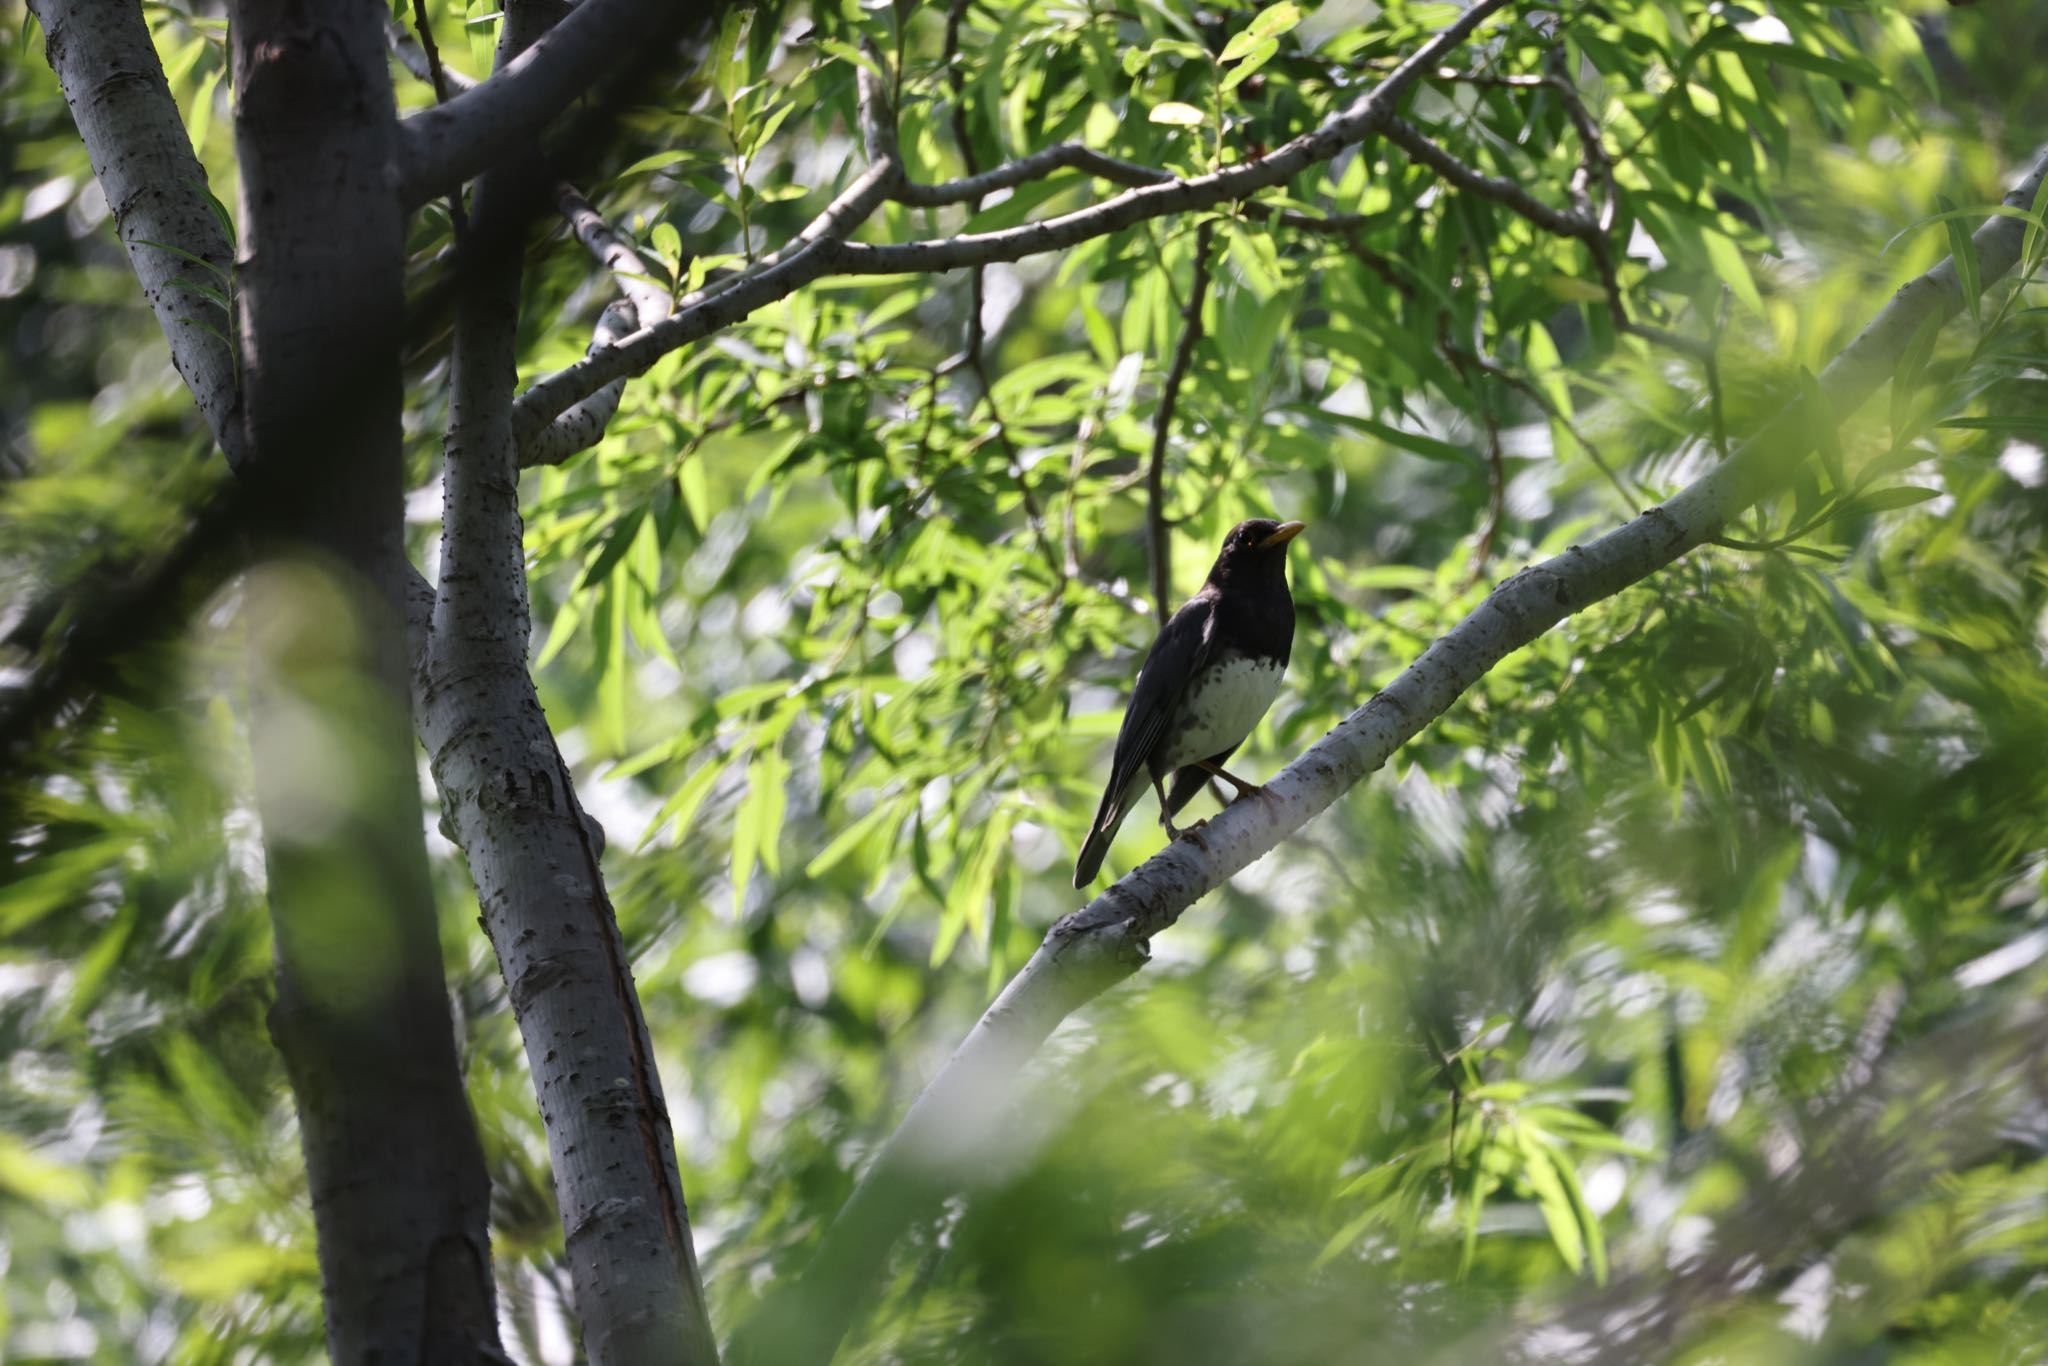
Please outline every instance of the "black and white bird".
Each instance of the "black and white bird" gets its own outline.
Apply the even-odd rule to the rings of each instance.
[[[1278,693],[1291,650],[1295,613],[1285,574],[1287,544],[1305,528],[1303,522],[1254,519],[1239,523],[1229,533],[1202,589],[1167,620],[1142,664],[1119,734],[1109,783],[1075,868],[1074,887],[1083,888],[1095,879],[1116,833],[1149,782],[1160,798],[1162,823],[1170,839],[1181,838],[1172,818],[1214,777],[1230,782],[1240,798],[1263,790],[1224,771],[1222,765],[1256,727]]]

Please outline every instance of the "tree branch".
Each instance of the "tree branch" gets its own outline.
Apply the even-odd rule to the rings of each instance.
[[[1234,803],[1207,824],[1203,842],[1175,841],[1080,910],[1060,920],[922,1092],[841,1211],[788,1303],[770,1310],[747,1336],[758,1361],[825,1360],[886,1263],[883,1252],[928,1202],[957,1185],[1009,1115],[1018,1075],[1051,1031],[1071,1012],[1144,965],[1150,940],[1199,900],[1318,815],[1454,703],[1495,665],[1567,617],[1635,584],[1713,537],[1740,511],[1788,481],[1809,450],[1814,423],[1800,403],[1784,409],[1711,473],[1619,529],[1514,575],[1392,682],[1268,783],[1269,800]],[[1914,333],[1930,319],[1951,320],[1965,304],[1954,264],[1946,261],[1909,283],[1827,367],[1818,381],[1832,421],[1853,411],[1888,379]],[[2018,261],[2025,229],[2022,219],[1999,215],[1973,235],[1982,288],[2002,278]],[[2004,200],[2025,212],[2048,171],[2046,155]]]
[[[234,297],[233,253],[223,215],[217,215],[202,166],[194,153],[139,6],[75,0],[29,0],[45,34],[46,56],[59,81],[133,268],[169,345],[173,362],[233,469],[242,470],[246,460],[240,379],[232,337],[237,325],[221,299]]]
[[[1383,136],[1453,186],[1497,203],[1559,236],[1584,240],[1600,231],[1592,217],[1556,209],[1531,195],[1515,182],[1485,174],[1467,165],[1427,137],[1418,128],[1397,116],[1386,119]]]
[[[621,377],[569,409],[519,447],[518,464],[524,468],[559,464],[599,443],[620,406],[627,381]],[[588,351],[593,354],[633,331],[637,325],[635,309],[631,302],[620,300],[608,305],[601,314]]]
[[[608,306],[599,317],[590,349],[591,353],[667,316],[674,306],[669,291],[657,282],[635,245],[607,223],[575,186],[564,182],[556,187],[557,203],[573,234],[613,275],[627,302]],[[568,409],[521,447],[521,462],[524,466],[558,464],[601,441],[623,398],[624,380],[606,385]],[[386,37],[393,54],[410,74],[440,91],[446,87],[467,91],[478,82],[440,65],[433,54],[394,20],[387,20]],[[459,194],[450,198],[459,207]]]
[[[549,33],[511,63],[447,102],[415,113],[401,122],[398,191],[408,210],[502,162],[533,143],[550,122],[618,62],[621,48],[645,49],[671,39],[686,18],[690,7],[650,0],[583,0]]]
[[[319,1245],[329,1353],[338,1362],[499,1359],[488,1243],[489,1180],[459,1072],[422,817],[408,689],[403,501],[404,218],[383,174],[395,156],[397,125],[377,10],[361,3],[310,7],[293,0],[236,0],[228,28],[243,219],[241,318],[252,535],[277,561],[249,579],[250,611],[268,628],[251,632],[250,733],[278,973],[270,1028],[292,1084]],[[304,761],[308,719],[346,744],[351,782]],[[312,611],[294,581],[310,560],[345,608]],[[308,801],[331,812],[315,830],[305,822]]]
[[[515,426],[523,446],[568,408],[607,384],[641,374],[669,351],[717,331],[829,272],[835,249],[886,200],[902,172],[894,163],[877,163],[858,176],[795,239],[746,270],[685,296],[672,316],[639,330],[567,369],[536,382],[514,405]]]
[[[1273,187],[1377,133],[1391,119],[1401,98],[1420,77],[1511,0],[1479,0],[1340,115],[1267,155],[1195,178],[1146,184],[1088,208],[1015,228],[930,241],[884,245],[853,244],[846,237],[880,203],[903,191],[900,168],[875,165],[799,237],[749,271],[683,300],[674,316],[535,384],[518,402],[521,434],[538,431],[558,414],[611,381],[644,373],[665,353],[702,338],[826,275],[929,273],[994,264],[1067,247],[1162,216],[1216,207]]]
[[[636,245],[606,222],[576,188],[565,183],[557,187],[557,203],[574,236],[613,276],[620,290],[630,304],[638,326],[649,326],[671,313],[674,304],[669,291],[654,275]]]
[[[421,39],[408,32],[395,17],[386,17],[386,37],[387,45],[402,67],[411,75],[434,90],[438,99],[447,100],[446,90],[461,92],[474,88],[479,82],[475,79],[439,63],[437,54],[430,54]],[[420,32],[424,36],[429,30],[422,23]]]
[[[997,191],[1013,188],[1064,169],[1082,170],[1096,178],[1133,188],[1164,183],[1176,178],[1168,171],[1108,156],[1078,143],[1068,142],[1045,148],[984,172],[934,184],[904,183],[892,195],[893,200],[910,206],[927,207],[976,202]]]
[[[504,974],[542,1111],[584,1344],[599,1366],[657,1361],[713,1366],[717,1361],[662,1087],[601,865],[601,832],[579,806],[570,773],[540,705],[527,661],[531,625],[519,500],[520,453],[512,425],[524,218],[543,204],[537,172],[501,166],[479,177],[474,194],[475,228],[459,246],[441,577],[429,654],[416,682],[420,728],[453,837],[467,855],[483,918]],[[498,50],[498,71],[512,70],[547,33],[540,2],[510,0]],[[584,415],[599,432],[610,413],[593,398]],[[599,328],[623,326],[633,306],[620,304]]]

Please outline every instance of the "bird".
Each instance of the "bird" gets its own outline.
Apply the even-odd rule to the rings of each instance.
[[[1166,621],[1142,663],[1118,736],[1108,785],[1075,866],[1074,887],[1084,888],[1094,881],[1115,834],[1150,782],[1161,803],[1160,820],[1171,841],[1200,830],[1176,828],[1172,818],[1213,778],[1222,778],[1236,788],[1235,800],[1265,792],[1221,768],[1248,736],[1276,698],[1290,656],[1295,612],[1286,577],[1286,546],[1305,529],[1305,522],[1256,518],[1240,522],[1227,535],[1202,588]]]

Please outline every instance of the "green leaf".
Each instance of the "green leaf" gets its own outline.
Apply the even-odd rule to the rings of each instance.
[[[1831,513],[1828,520],[1900,509],[1924,503],[1940,496],[1939,490],[1916,486],[1897,486],[1889,488],[1870,491],[1843,502]]]
[[[899,801],[886,799],[877,801],[874,807],[839,833],[804,869],[805,878],[816,879],[828,872],[863,843],[893,817],[901,818],[902,810]]]
[[[1902,352],[1899,365],[1892,380],[1889,401],[1891,434],[1895,448],[1906,444],[1915,434],[1912,420],[1913,400],[1942,328],[1942,320],[1938,314],[1931,314],[1913,333]]]
[[[693,839],[693,833],[689,828],[697,812],[727,765],[725,759],[714,756],[693,772],[663,804],[640,837],[637,848],[644,848],[665,825],[674,822],[674,840],[680,845]]]
[[[231,277],[227,271],[202,257],[184,248],[171,244],[149,239],[136,239],[136,245],[147,246],[168,252],[190,262],[194,263],[211,272],[224,281],[231,281]]]
[[[685,456],[676,472],[676,485],[680,499],[691,520],[693,528],[700,534],[709,526],[711,518],[709,486],[702,459],[693,454]]]
[[[1276,38],[1294,29],[1300,22],[1302,15],[1299,6],[1286,0],[1263,9],[1252,21],[1247,32],[1261,39]]]
[[[1325,411],[1316,415],[1323,419],[1375,437],[1391,445],[1427,459],[1469,464],[1474,458],[1473,453],[1462,447],[1418,433],[1407,431],[1367,417]]]
[[[652,248],[665,261],[673,265],[682,260],[682,245],[680,233],[671,221],[663,220],[651,229],[649,238]]]
[[[2048,176],[2044,178],[2034,197],[2022,248],[2020,277],[2022,281],[2030,279],[2048,254]]]
[[[1278,51],[1278,40],[1267,39],[1254,45],[1245,55],[1242,61],[1226,74],[1220,84],[1220,89],[1225,92],[1233,90],[1267,63]]]
[[[1997,415],[1993,416],[1961,417],[1943,420],[1936,425],[1942,428],[2002,432],[2024,435],[2036,435],[2048,430],[2048,424],[2042,417],[2021,415]]]
[[[649,507],[643,503],[634,507],[611,524],[596,555],[591,559],[576,585],[578,591],[587,590],[607,577],[631,547]]]
[[[215,69],[202,79],[192,99],[190,115],[187,124],[187,133],[194,152],[203,155],[214,112],[215,91],[227,68],[223,66]]]
[[[1179,101],[1168,101],[1152,106],[1147,117],[1151,123],[1177,126],[1199,126],[1206,122],[1207,116],[1194,106]]]
[[[1810,369],[1802,367],[1800,376],[1803,410],[1807,419],[1809,439],[1817,452],[1823,469],[1836,489],[1844,488],[1843,457],[1840,441],[1839,421],[1830,402]]]
[[[1753,315],[1762,316],[1764,311],[1763,301],[1740,248],[1732,238],[1710,228],[1701,228],[1701,238],[1709,263],[1717,276],[1728,285],[1738,301]]]
[[[1902,240],[1924,228],[1938,223],[1947,224],[1955,223],[1976,224],[1989,217],[2000,216],[2026,220],[2031,232],[2041,220],[2040,208],[2030,213],[2005,204],[1956,208],[1952,206],[1942,211],[1919,218],[1887,239],[1878,255],[1884,256]],[[1937,196],[1937,203],[1950,204],[1945,197]]]
[[[1222,64],[1229,64],[1239,60],[1265,40],[1251,29],[1247,28],[1232,36],[1216,59]]]
[[[1982,288],[1975,245],[1968,229],[1956,215],[1955,206],[1944,196],[1938,196],[1937,200],[1948,236],[1952,260],[1967,308],[1973,321],[1981,323],[1980,293]]]
[[[1577,1213],[1554,1164],[1553,1150],[1541,1139],[1532,1135],[1517,1144],[1523,1158],[1522,1175],[1534,1195],[1557,1251],[1573,1272],[1581,1271],[1585,1261],[1584,1239]]]

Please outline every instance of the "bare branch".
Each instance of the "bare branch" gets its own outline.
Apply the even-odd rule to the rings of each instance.
[[[1161,216],[1217,207],[1283,184],[1301,171],[1369,138],[1383,127],[1408,89],[1441,58],[1511,0],[1479,0],[1343,113],[1267,155],[1195,178],[1146,184],[1088,208],[1016,228],[931,241],[885,245],[855,244],[845,240],[851,229],[900,189],[901,169],[875,165],[796,239],[743,274],[684,300],[674,316],[534,385],[519,401],[521,432],[537,431],[559,413],[612,380],[642,373],[665,353],[700,339],[824,276],[946,271],[1009,261],[1067,247]]]
[[[515,404],[515,424],[523,446],[536,440],[539,433],[563,411],[612,381],[640,375],[666,352],[715,332],[828,272],[835,249],[886,200],[901,176],[900,164],[883,162],[869,166],[790,242],[747,269],[685,296],[674,314],[592,354],[582,362],[536,383]]]
[[[608,306],[598,320],[590,353],[669,315],[674,305],[668,289],[661,286],[633,243],[609,225],[575,187],[565,182],[557,186],[557,202],[573,234],[613,275],[628,303]],[[521,465],[558,464],[601,440],[623,397],[623,380],[602,387],[557,417],[548,427],[532,435],[521,449]],[[436,89],[469,90],[479,82],[440,65],[434,55],[394,20],[387,19],[386,34],[389,47],[405,70]],[[450,197],[459,206],[459,195]]]
[[[1082,170],[1099,179],[1130,187],[1160,184],[1175,179],[1170,172],[1102,154],[1079,143],[1068,142],[1045,148],[986,171],[935,184],[904,183],[892,196],[897,202],[920,207],[976,202],[997,191],[1011,189],[1063,169]]]
[[[46,56],[56,74],[113,218],[116,230],[170,347],[172,363],[191,393],[232,468],[243,470],[247,451],[234,335],[237,325],[224,301],[233,298],[234,257],[225,220],[208,191],[205,171],[194,153],[139,6],[72,0],[30,0],[45,35]]]
[[[447,102],[411,115],[402,121],[398,193],[409,209],[528,148],[543,129],[617,62],[621,46],[640,48],[667,40],[687,17],[685,7],[656,0],[583,0],[545,37],[492,76]]]
[[[475,84],[471,81],[463,81],[458,84],[450,79],[451,74],[442,64],[426,10],[426,0],[413,0],[414,23],[419,47],[424,59],[428,82],[435,94],[438,103],[446,104],[451,89],[466,90]]]
[[[1162,387],[1147,470],[1147,533],[1152,594],[1160,622],[1166,620],[1172,610],[1171,535],[1165,512],[1164,466],[1169,437],[1181,387],[1192,362],[1194,350],[1203,335],[1202,311],[1210,284],[1209,258],[1214,234],[1213,221],[1205,221],[1197,227],[1193,276],[1189,299],[1182,309],[1183,329]]]
[[[475,228],[459,245],[440,579],[429,652],[416,678],[416,716],[452,836],[465,852],[487,932],[501,963],[541,1107],[584,1345],[595,1363],[671,1362],[713,1366],[717,1361],[663,1090],[601,865],[601,830],[578,804],[573,779],[540,704],[527,661],[531,625],[519,499],[520,451],[512,423],[524,221],[545,204],[540,170],[504,165],[478,177],[473,197]],[[550,0],[508,0],[493,85],[549,39]],[[581,424],[600,433],[619,397],[616,391],[585,403]],[[633,304],[614,305],[600,331],[636,321]]]
[[[429,54],[421,41],[408,32],[395,18],[386,17],[386,42],[393,55],[407,72],[436,91],[437,97],[445,99],[443,88],[461,92],[474,88],[479,82],[461,72],[442,66],[435,55]],[[422,24],[421,34],[428,32]]]
[[[1810,448],[1814,424],[1801,403],[1784,409],[1708,475],[1612,532],[1512,576],[1395,680],[1266,784],[1270,800],[1234,803],[1207,824],[1202,843],[1175,841],[1080,910],[1062,919],[919,1096],[833,1224],[787,1306],[759,1329],[771,1360],[824,1360],[884,1265],[881,1251],[938,1195],[957,1186],[1011,1112],[1020,1073],[1050,1032],[1071,1012],[1145,964],[1150,938],[1173,924],[1186,909],[1318,815],[1453,704],[1495,665],[1564,619],[1648,577],[1714,536],[1741,510],[1790,480]],[[1954,265],[1947,261],[1907,284],[1825,370],[1818,381],[1832,415],[1847,415],[1888,380],[1910,339],[1929,319],[1950,320],[1963,309],[1963,294]],[[1982,288],[2004,277],[2018,260],[2026,224],[2018,217],[1989,219],[1974,235]],[[2004,202],[2024,210],[2048,174],[2045,155]]]
[[[1467,574],[1459,589],[1461,593],[1476,584],[1483,574],[1504,517],[1506,472],[1499,418],[1491,395],[1475,382],[1473,374],[1506,375],[1501,368],[1458,346],[1451,337],[1449,312],[1439,313],[1438,350],[1469,388],[1479,410],[1486,441],[1486,466],[1488,477],[1487,513],[1476,541]]]
[[[1383,132],[1387,140],[1458,188],[1497,203],[1557,235],[1582,240],[1599,232],[1594,219],[1554,208],[1533,197],[1515,182],[1485,174],[1463,163],[1402,118],[1388,117]]]
[[[565,183],[557,187],[557,202],[573,234],[613,276],[621,292],[631,304],[636,326],[648,326],[669,315],[674,305],[669,290],[658,281],[636,245],[606,222],[576,188]]]
[[[596,445],[603,437],[622,400],[626,380],[621,377],[569,409],[520,447],[519,462],[522,467],[561,464],[572,456]],[[631,332],[635,326],[635,306],[624,300],[609,304],[601,315],[589,349],[592,354]]]

